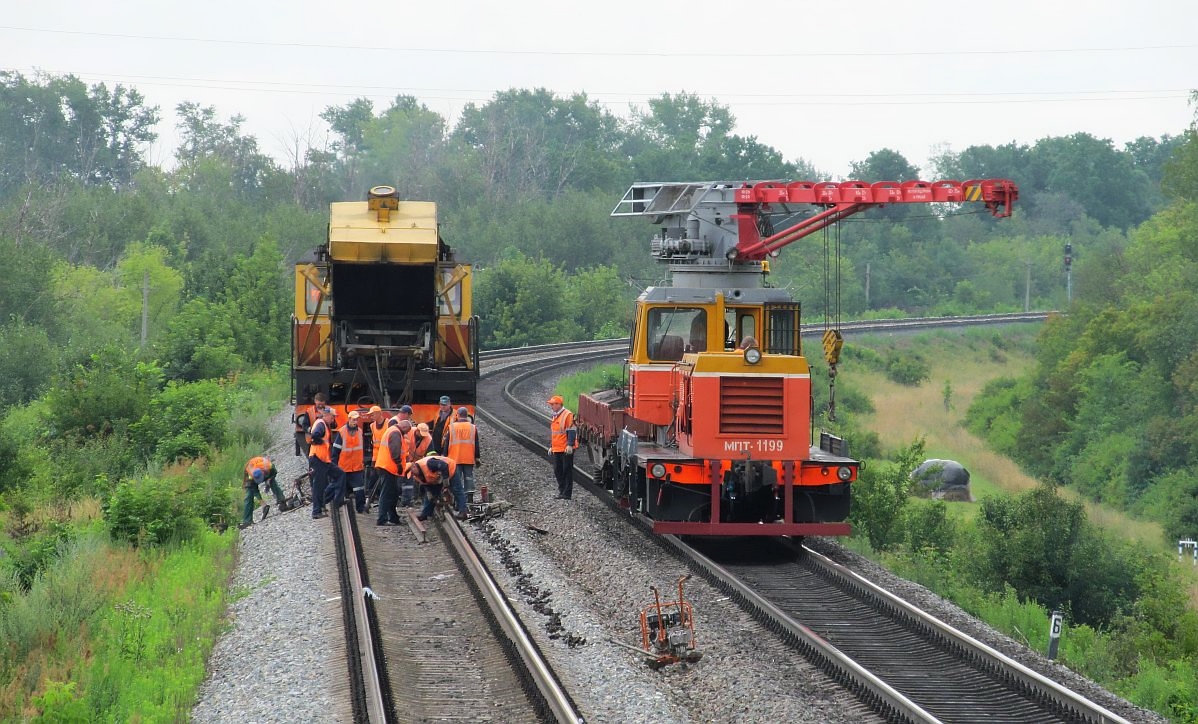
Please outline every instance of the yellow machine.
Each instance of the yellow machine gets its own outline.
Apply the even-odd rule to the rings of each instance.
[[[376,405],[388,409],[404,404],[435,409],[440,395],[450,395],[455,405],[474,406],[478,373],[477,318],[471,315],[471,266],[458,263],[451,248],[439,236],[436,204],[425,201],[401,201],[394,186],[376,186],[369,191],[366,201],[331,203],[327,241],[295,265],[295,309],[292,328],[293,370],[293,403],[309,404],[317,392],[325,393],[330,405],[345,411]]]

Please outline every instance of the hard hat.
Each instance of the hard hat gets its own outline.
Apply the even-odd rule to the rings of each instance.
[[[350,412],[347,417],[348,420],[357,420],[361,417],[360,412],[355,410]]]
[[[398,411],[403,413],[412,414],[414,409],[409,405],[402,405]]]
[[[546,401],[550,404],[564,404],[564,399],[559,395],[554,395]]]
[[[469,412],[468,408],[464,407],[459,407],[457,411],[458,416],[464,418],[469,416]]]
[[[427,424],[423,422],[417,424],[417,430],[423,434],[429,434],[430,430]]]
[[[376,405],[370,408],[368,412],[371,414],[378,412],[383,412],[382,408]]]
[[[450,404],[451,401],[449,396],[441,396],[439,402],[446,405]]]
[[[252,472],[252,477],[255,482],[260,484],[264,481],[265,475],[263,471],[259,468],[255,468]]]

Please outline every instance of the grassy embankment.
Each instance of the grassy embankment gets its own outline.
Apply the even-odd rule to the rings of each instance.
[[[930,379],[915,388],[891,382],[881,371],[856,368],[851,361],[842,367],[842,375],[873,401],[876,413],[863,419],[863,425],[877,433],[885,449],[895,449],[924,436],[928,458],[956,459],[970,471],[974,498],[1000,493],[1016,494],[1037,486],[1037,480],[1025,474],[1015,462],[988,449],[983,441],[966,430],[961,422],[974,398],[990,380],[1000,377],[1019,377],[1034,368],[1031,348],[1036,327],[1008,327],[1001,332],[1005,341],[1003,352],[997,353],[990,340],[995,333],[941,331],[929,334],[888,336],[870,335],[848,340],[847,344],[868,347],[880,353],[919,354],[930,366]],[[1081,498],[1072,490],[1060,489],[1061,496],[1069,500],[1083,502],[1089,521],[1163,553],[1174,549],[1164,541],[1160,525],[1141,520]],[[954,514],[970,519],[976,510],[976,503],[949,503]],[[944,403],[946,384],[951,393],[947,411]]]
[[[111,521],[105,520],[101,500],[90,499],[41,503],[19,522],[11,510],[0,510],[0,522],[7,534],[19,524],[53,528],[62,532],[56,550],[44,551],[53,558],[25,590],[15,578],[0,582],[0,721],[187,721],[204,675],[207,657],[225,625],[224,612],[228,602],[227,583],[236,563],[236,506],[243,462],[265,445],[272,404],[285,397],[286,380],[279,374],[247,376],[225,387],[234,410],[230,446],[206,459],[144,473],[124,495],[147,521],[165,505],[200,488],[216,492],[215,529],[198,518],[185,527],[191,532],[184,539],[136,545],[110,535]],[[168,497],[154,499],[164,490]]]
[[[923,436],[928,457],[960,461],[971,473],[971,488],[975,499],[997,494],[1017,494],[1038,485],[1015,462],[987,448],[985,442],[967,431],[961,422],[975,397],[990,380],[1000,377],[1018,377],[1033,370],[1036,325],[1016,325],[1006,328],[895,335],[865,335],[847,340],[847,344],[869,348],[881,354],[918,354],[930,365],[929,379],[916,387],[890,381],[882,371],[865,368],[849,359],[841,365],[841,382],[871,398],[876,412],[861,419],[862,426],[877,433],[885,450],[897,449]],[[1067,488],[1058,491],[1067,500],[1082,502],[1089,521],[1157,552],[1176,552],[1171,543],[1164,540],[1161,526],[1086,500]],[[621,364],[607,364],[560,380],[557,391],[565,397],[567,407],[576,411],[578,393],[609,387],[623,375]],[[949,513],[963,519],[972,519],[978,503],[949,502]],[[1193,576],[1191,599],[1198,605],[1198,575]],[[1001,351],[994,342],[1001,339]]]

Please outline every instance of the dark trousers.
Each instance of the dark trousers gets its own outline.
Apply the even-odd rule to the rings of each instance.
[[[420,516],[425,520],[432,515],[435,509],[437,502],[441,496],[443,487],[443,483],[439,482],[434,484],[421,485],[421,490],[425,500]]]
[[[314,456],[309,456],[309,463],[312,473],[311,477],[312,497],[312,513],[314,517],[323,513],[325,491],[328,481],[330,464],[319,459]]]
[[[379,501],[378,513],[376,523],[381,525],[387,522],[399,523],[400,519],[396,507],[398,500],[398,480],[397,476],[379,467],[378,472],[381,478],[381,491]]]
[[[348,490],[352,492],[355,502],[355,509],[357,513],[365,513],[365,471],[345,472],[345,485]]]
[[[554,473],[558,486],[558,493],[562,498],[569,499],[572,495],[574,458],[573,453],[559,452],[553,452]]]

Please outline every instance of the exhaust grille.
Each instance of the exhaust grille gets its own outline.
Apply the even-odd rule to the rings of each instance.
[[[720,382],[720,434],[783,434],[784,428],[783,379],[766,377],[721,377]]]

